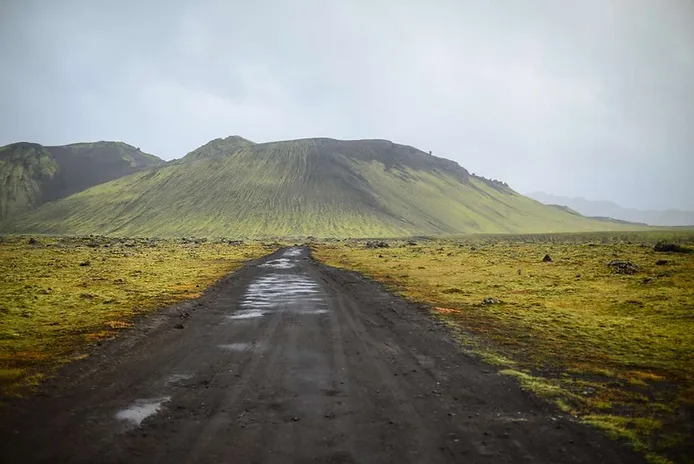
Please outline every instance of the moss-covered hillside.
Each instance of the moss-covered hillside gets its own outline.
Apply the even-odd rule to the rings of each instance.
[[[38,144],[22,142],[0,147],[0,222],[18,214],[31,210],[44,203],[65,197],[95,185],[143,170],[149,167],[161,165],[163,161],[155,156],[142,152],[136,148],[121,142],[107,142],[81,143],[62,146],[43,146]]]
[[[487,232],[550,232],[625,229],[627,225],[589,219],[575,213],[543,205],[517,193],[503,183],[472,175],[453,161],[435,157],[414,148],[382,140],[343,141],[321,138],[256,144],[237,137],[213,141],[181,160],[98,185],[61,200],[47,204],[5,225],[5,231],[58,234],[108,234],[126,236],[287,236],[360,237],[423,235]]]

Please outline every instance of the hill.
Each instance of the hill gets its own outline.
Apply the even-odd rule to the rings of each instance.
[[[533,192],[526,195],[545,204],[559,204],[564,205],[586,216],[614,218],[616,220],[648,224],[658,226],[694,226],[694,211],[685,211],[673,209],[663,210],[642,210],[624,207],[609,201],[594,201],[583,198],[575,198],[553,195],[542,192]]]
[[[22,142],[0,147],[0,221],[33,209],[44,203],[65,197],[95,185],[137,172],[150,167],[164,164],[162,160],[124,143],[115,142],[80,143],[63,146],[43,146],[38,144]]]
[[[504,183],[472,175],[455,162],[433,156],[412,147],[381,140],[343,141],[323,138],[257,144],[240,142],[236,139],[217,139],[179,160],[149,171],[136,173],[86,190],[23,215],[5,226],[5,231],[59,234],[98,234],[156,236],[281,236],[364,237],[477,233],[504,233],[576,231],[622,229],[626,226],[587,219],[577,214],[546,206],[515,192]]]
[[[232,153],[240,149],[252,146],[254,143],[242,137],[234,135],[223,139],[219,138],[215,139],[187,154],[183,159],[183,161],[190,161],[199,159],[219,157]]]

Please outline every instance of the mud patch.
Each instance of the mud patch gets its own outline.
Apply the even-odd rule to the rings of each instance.
[[[163,397],[148,399],[139,399],[137,400],[127,408],[116,413],[116,419],[128,422],[132,425],[139,426],[146,418],[155,414],[161,410],[163,404],[171,400],[171,396],[165,396]]]

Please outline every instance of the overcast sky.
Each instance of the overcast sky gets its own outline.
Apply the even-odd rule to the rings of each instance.
[[[258,142],[319,136],[349,139],[382,138],[410,145],[456,161],[476,174],[503,180],[520,192],[545,191],[553,194],[612,200],[626,207],[694,209],[694,0],[496,1],[353,1],[207,1],[0,0],[0,145],[18,141],[58,144],[97,140],[121,140],[166,159],[177,158],[212,139],[237,134]]]

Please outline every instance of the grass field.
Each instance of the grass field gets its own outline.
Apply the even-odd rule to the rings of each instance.
[[[0,241],[0,394],[5,397],[19,394],[27,387],[34,385],[61,365],[85,355],[87,346],[115,336],[132,325],[132,320],[137,316],[182,300],[199,296],[202,290],[246,261],[272,252],[277,246],[251,242],[240,244],[220,241],[188,240],[112,239],[100,237],[71,238],[21,237],[5,238]]]
[[[693,462],[694,450],[694,253],[655,253],[653,244],[662,240],[694,245],[694,231],[666,232],[504,236],[481,236],[455,239],[391,241],[388,248],[367,248],[364,241],[346,241],[314,245],[314,255],[328,264],[361,272],[408,298],[429,304],[434,317],[440,318],[457,330],[463,345],[520,382],[521,386],[553,401],[565,411],[620,438],[626,438],[654,462]],[[614,260],[628,261],[637,267],[607,265]],[[547,253],[553,262],[542,262]]]

